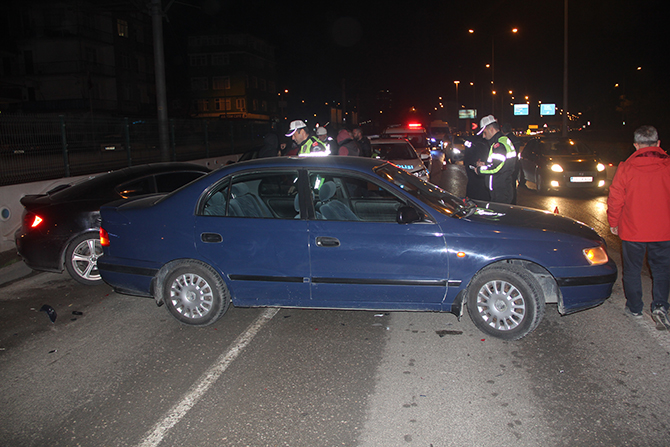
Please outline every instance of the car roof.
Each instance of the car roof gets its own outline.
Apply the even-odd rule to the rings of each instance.
[[[370,139],[371,144],[379,143],[384,144],[411,144],[407,139],[401,138],[373,138],[375,139]]]
[[[247,170],[250,168],[307,168],[313,169],[324,168],[337,168],[350,169],[368,172],[374,167],[386,163],[386,161],[364,157],[352,156],[337,156],[331,155],[329,156],[304,157],[296,156],[273,157],[248,160],[228,165],[221,168],[216,172],[225,172],[225,175],[238,171]]]
[[[52,193],[46,193],[54,200],[63,200],[72,197],[76,197],[93,189],[101,189],[110,188],[125,181],[143,177],[143,176],[174,171],[194,171],[206,173],[212,171],[205,166],[194,163],[178,162],[164,162],[162,163],[153,163],[129,167],[109,172],[85,179],[66,188],[55,191]]]

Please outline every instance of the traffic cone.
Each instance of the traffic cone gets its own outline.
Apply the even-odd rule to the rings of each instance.
[[[559,211],[557,206],[556,205],[554,212],[554,214],[559,214]]]

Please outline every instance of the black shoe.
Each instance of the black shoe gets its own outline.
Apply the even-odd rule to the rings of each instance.
[[[652,307],[652,314],[655,315],[662,315],[667,317],[667,311],[663,305],[661,304],[657,304]]]
[[[627,307],[625,307],[624,312],[627,315],[632,317],[639,318],[643,316],[642,312],[633,312]]]

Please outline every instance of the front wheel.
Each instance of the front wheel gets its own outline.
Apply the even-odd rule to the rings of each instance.
[[[184,260],[175,265],[167,275],[163,284],[163,300],[172,316],[184,324],[201,327],[212,324],[224,315],[230,305],[230,293],[220,275],[208,265],[198,261],[190,260]]]
[[[467,294],[467,304],[468,312],[474,324],[482,331],[494,337],[509,340],[515,340],[524,337],[535,329],[543,317],[545,308],[544,296],[540,286],[533,276],[518,266],[508,265],[501,265],[487,268],[476,275],[468,287]]]
[[[68,246],[65,253],[65,266],[70,276],[78,282],[85,285],[97,285],[102,283],[103,281],[97,267],[97,260],[103,253],[99,238],[99,233],[89,232],[76,237]]]

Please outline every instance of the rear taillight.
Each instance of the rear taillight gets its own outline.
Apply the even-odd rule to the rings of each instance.
[[[39,227],[42,222],[44,221],[43,218],[38,215],[34,214],[28,214],[27,216],[26,214],[25,222],[27,226],[31,228],[35,228]]]
[[[109,235],[108,235],[107,231],[102,228],[101,227],[99,232],[100,236],[100,240],[101,246],[106,247],[110,245]]]

